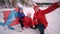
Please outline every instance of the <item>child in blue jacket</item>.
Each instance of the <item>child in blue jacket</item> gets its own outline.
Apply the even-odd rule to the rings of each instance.
[[[18,15],[19,21],[21,25],[22,31],[24,26],[23,23],[23,19],[25,16],[25,15],[22,8],[20,7],[19,6]]]

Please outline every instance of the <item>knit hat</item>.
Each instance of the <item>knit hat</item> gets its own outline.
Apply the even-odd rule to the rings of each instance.
[[[23,10],[23,8],[19,7],[19,10]]]
[[[36,8],[40,8],[38,6],[34,6],[34,10]]]

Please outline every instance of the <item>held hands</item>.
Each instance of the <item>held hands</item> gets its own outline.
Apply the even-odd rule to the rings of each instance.
[[[35,25],[33,25],[33,28],[35,28]]]
[[[37,19],[34,21],[37,22]]]

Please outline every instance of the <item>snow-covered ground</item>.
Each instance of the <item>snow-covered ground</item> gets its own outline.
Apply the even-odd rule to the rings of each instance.
[[[48,3],[46,2],[50,3],[53,3],[59,1],[57,0],[32,0],[39,3]]]

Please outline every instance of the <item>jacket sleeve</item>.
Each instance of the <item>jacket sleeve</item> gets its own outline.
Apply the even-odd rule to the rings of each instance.
[[[33,28],[34,23],[32,19],[30,19],[30,24]]]
[[[44,14],[47,14],[51,12],[57,8],[58,8],[58,7],[57,3],[53,3],[55,4],[51,4],[53,5],[51,6],[45,10],[41,12]]]
[[[33,24],[36,25],[39,23],[36,21],[37,17],[34,13],[33,22]]]
[[[35,14],[34,13],[33,20],[34,22],[36,18]]]

